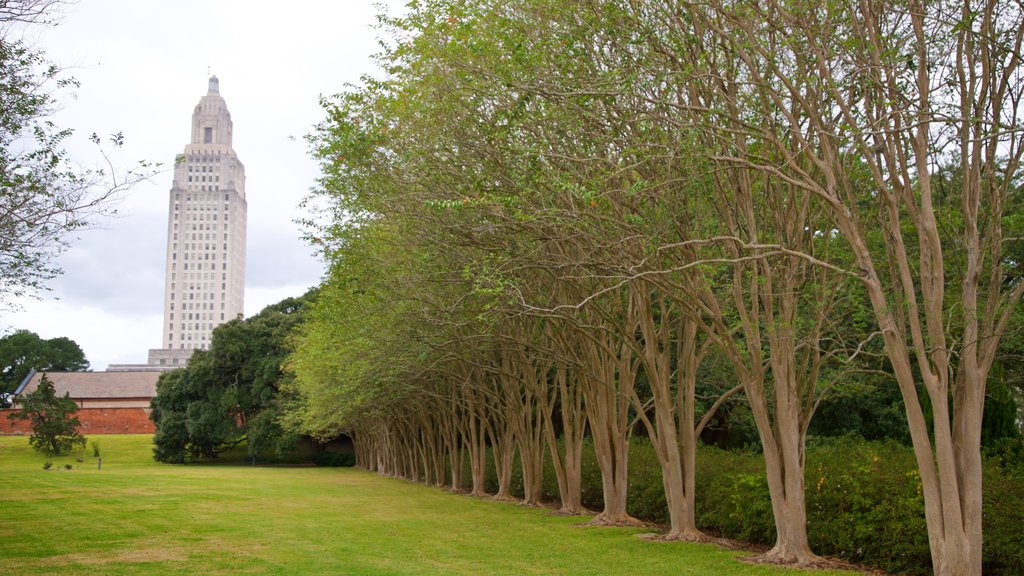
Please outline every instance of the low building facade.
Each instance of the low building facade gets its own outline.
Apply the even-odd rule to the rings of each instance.
[[[146,434],[155,432],[155,428],[149,417],[151,400],[156,396],[156,384],[161,371],[138,371],[70,372],[47,372],[46,377],[53,382],[57,396],[69,395],[79,406],[77,414],[81,424],[79,429],[82,434]],[[7,415],[20,409],[17,399],[37,388],[44,373],[32,371],[15,392],[15,403],[13,408],[0,411],[0,435],[24,435],[32,433],[30,422],[26,420],[13,420]]]

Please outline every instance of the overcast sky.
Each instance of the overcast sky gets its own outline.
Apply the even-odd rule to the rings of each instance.
[[[117,165],[127,168],[139,160],[164,163],[164,171],[133,189],[119,205],[120,216],[82,233],[59,262],[64,271],[40,301],[25,301],[21,311],[0,310],[0,333],[25,328],[45,338],[67,336],[82,346],[93,370],[104,370],[109,363],[145,363],[148,349],[161,346],[168,195],[173,175],[167,169],[191,138],[191,111],[207,91],[207,77],[215,74],[234,123],[234,149],[245,166],[248,222],[245,316],[286,297],[299,295],[318,283],[325,267],[301,239],[301,231],[293,221],[303,214],[297,206],[319,174],[302,137],[323,117],[318,96],[338,93],[365,73],[377,73],[371,56],[379,50],[375,15],[382,9],[380,3],[359,0],[278,2],[174,0],[82,0],[66,8],[58,27],[30,31],[34,44],[82,83],[75,93],[58,94],[62,107],[54,121],[76,131],[68,147],[75,160],[90,166],[98,161],[87,135],[123,132],[126,144],[113,155]],[[384,2],[384,6],[401,6],[401,1]]]

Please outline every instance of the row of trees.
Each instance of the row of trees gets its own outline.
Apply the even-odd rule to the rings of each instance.
[[[463,458],[469,458],[474,493],[483,493],[484,457],[491,448],[502,497],[508,497],[512,460],[519,454],[528,503],[537,501],[544,457],[553,459],[564,511],[579,512],[579,465],[583,434],[592,436],[604,484],[603,522],[624,523],[629,433],[642,425],[657,452],[672,524],[666,538],[700,539],[694,519],[696,441],[720,404],[741,392],[750,408],[765,460],[778,540],[766,558],[780,562],[815,563],[807,543],[803,477],[805,438],[823,394],[865,374],[880,375],[898,389],[919,469],[935,574],[981,573],[981,434],[987,382],[1024,287],[1020,274],[1021,65],[1024,9],[1008,2],[691,2],[631,0],[473,2],[434,0],[413,3],[406,16],[385,21],[395,40],[381,58],[389,73],[324,102],[328,117],[311,140],[324,169],[311,234],[333,265],[330,277],[300,330],[289,364],[301,403],[284,417],[289,426],[318,436],[353,433],[360,465],[386,473],[460,487]]]

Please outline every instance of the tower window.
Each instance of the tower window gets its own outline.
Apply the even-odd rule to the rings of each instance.
[[[212,143],[212,127],[205,127],[204,130],[204,143]]]

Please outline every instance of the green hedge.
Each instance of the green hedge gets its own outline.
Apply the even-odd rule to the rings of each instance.
[[[807,446],[806,498],[810,544],[815,552],[902,574],[930,574],[930,558],[919,478],[912,448],[890,441],[870,441],[846,437],[835,439],[812,439]],[[775,532],[762,455],[751,451],[739,452],[701,446],[698,455],[697,484],[697,526],[710,533],[754,543],[770,545],[774,542]],[[1024,453],[1024,443],[1001,446],[987,454],[984,481],[985,574],[990,576],[1024,574],[1024,484],[1024,466],[1017,457]],[[660,524],[669,523],[658,463],[646,438],[635,438],[631,444],[628,511],[632,516]],[[601,477],[591,445],[586,446],[583,468],[583,503],[596,512],[602,508]],[[549,463],[544,476],[545,496],[554,502],[559,498],[553,470]],[[517,459],[513,472],[513,494],[522,497],[522,481]],[[496,492],[496,480],[490,459],[487,474],[487,490]],[[468,466],[464,477],[469,480]]]
[[[354,453],[346,452],[340,452],[324,451],[313,455],[312,460],[317,466],[340,467],[350,467],[354,466],[356,462],[356,458]]]

